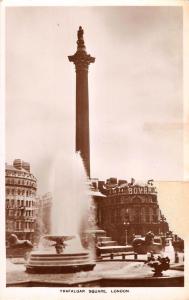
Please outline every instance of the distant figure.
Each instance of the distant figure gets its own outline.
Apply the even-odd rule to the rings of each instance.
[[[27,240],[22,240],[18,239],[17,235],[15,234],[11,234],[8,240],[9,244],[10,247],[13,248],[31,248],[33,247],[33,243],[32,245],[31,241]]]

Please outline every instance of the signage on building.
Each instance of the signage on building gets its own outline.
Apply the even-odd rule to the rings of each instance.
[[[144,187],[140,186],[135,186],[131,187],[128,187],[128,193],[131,194],[147,194],[156,193],[156,189],[155,187],[151,187],[145,186]]]

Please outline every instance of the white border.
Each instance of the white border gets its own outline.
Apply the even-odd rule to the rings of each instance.
[[[59,0],[52,1],[44,0],[45,1],[27,0],[18,1],[10,0],[6,0],[0,2],[1,8],[1,39],[0,44],[1,48],[0,55],[1,64],[0,81],[0,97],[1,95],[0,110],[1,114],[0,121],[0,134],[1,138],[0,157],[0,218],[1,222],[0,231],[1,250],[0,261],[0,283],[1,285],[0,298],[4,300],[9,299],[19,300],[26,299],[53,299],[68,299],[77,297],[77,299],[83,299],[83,294],[71,294],[60,293],[60,288],[5,288],[5,239],[4,225],[5,218],[4,214],[5,208],[4,202],[5,196],[4,188],[5,182],[4,164],[5,160],[5,151],[4,147],[5,135],[5,102],[1,100],[5,98],[5,11],[6,7],[14,6],[94,6],[119,6],[123,5],[134,6],[182,6],[184,10],[184,30],[185,37],[189,36],[189,0],[182,1],[162,0],[156,1],[150,0],[146,1],[141,0],[109,1],[98,0],[92,1],[77,1],[67,0],[63,1]],[[108,296],[114,299],[125,297],[128,299],[155,299],[188,300],[189,290],[188,277],[185,271],[185,288],[129,288],[130,293],[116,294],[112,294],[111,291],[114,288],[107,289],[108,293],[106,294],[93,294],[85,293],[85,297],[97,297],[100,299],[106,299]],[[188,96],[189,84],[188,86],[189,70],[189,47],[186,37],[184,43],[184,108],[185,112],[184,119],[184,136],[185,142],[188,142],[188,120],[189,113]],[[184,151],[184,157],[187,168],[184,177],[185,181],[189,179],[188,170],[188,144],[187,144]],[[188,254],[188,246],[185,255],[186,259],[185,260],[186,268],[188,271],[189,252]],[[185,241],[188,245],[189,245],[189,241]],[[186,207],[186,213],[188,211]]]

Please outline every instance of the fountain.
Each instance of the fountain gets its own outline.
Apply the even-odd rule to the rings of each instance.
[[[56,160],[53,168],[54,172],[54,194],[54,200],[52,210],[52,218],[51,222],[52,226],[52,231],[50,235],[46,235],[41,237],[38,247],[29,254],[26,265],[26,271],[32,273],[62,273],[82,271],[88,271],[93,269],[95,265],[93,258],[93,253],[83,248],[80,239],[80,234],[88,228],[88,214],[90,206],[90,200],[88,194],[86,182],[86,177],[82,161],[79,154],[75,154],[71,160],[60,155]]]

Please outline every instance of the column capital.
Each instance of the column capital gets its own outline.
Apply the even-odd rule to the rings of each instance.
[[[76,72],[78,71],[85,70],[87,71],[90,63],[94,63],[96,59],[89,54],[87,54],[85,44],[83,37],[84,32],[81,26],[80,26],[78,31],[77,34],[78,39],[77,40],[77,50],[75,54],[70,56],[68,56],[69,61],[74,63],[76,68]]]
[[[76,71],[83,70],[88,70],[88,67],[90,63],[94,63],[95,62],[95,58],[93,57],[89,54],[81,52],[76,52],[74,55],[70,56],[68,56],[69,61],[74,63],[76,68]]]

